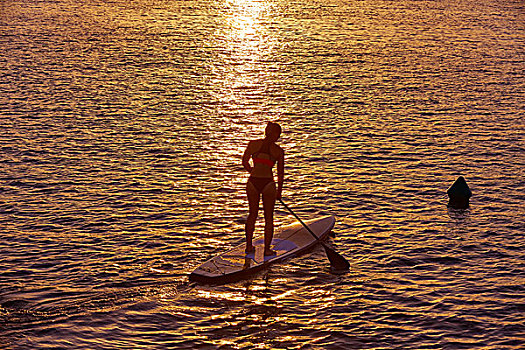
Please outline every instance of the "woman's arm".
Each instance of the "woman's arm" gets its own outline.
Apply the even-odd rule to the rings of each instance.
[[[278,188],[277,191],[277,199],[281,199],[283,187],[284,179],[284,152],[283,150],[279,159],[278,158],[277,167]]]
[[[252,154],[251,153],[251,149],[252,141],[250,141],[243,155],[242,160],[242,164],[244,168],[247,172],[251,173],[251,172],[253,168],[250,164],[249,161]]]

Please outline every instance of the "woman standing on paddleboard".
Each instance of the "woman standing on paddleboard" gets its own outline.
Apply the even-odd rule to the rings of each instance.
[[[250,141],[243,155],[242,163],[244,168],[250,173],[246,188],[249,204],[249,214],[247,219],[245,228],[246,234],[246,253],[256,252],[252,242],[259,206],[260,198],[262,194],[265,223],[264,238],[264,255],[276,255],[275,251],[270,249],[274,231],[273,216],[276,199],[280,199],[282,191],[284,178],[284,152],[282,148],[275,143],[279,139],[281,132],[281,128],[278,123],[268,122],[265,131],[265,138]],[[277,162],[277,170],[278,182],[276,186],[273,176],[272,168]],[[253,166],[250,165],[250,157],[253,161]]]

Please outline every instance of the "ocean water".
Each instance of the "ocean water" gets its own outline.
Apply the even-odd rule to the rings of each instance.
[[[386,1],[202,0],[191,1],[3,0],[0,8],[0,349],[522,349],[525,343],[525,117],[525,5],[519,0]],[[347,274],[333,275],[322,248],[273,267],[247,280],[218,287],[189,283],[187,275],[204,261],[243,241],[247,206],[244,190],[247,175],[239,162],[247,141],[261,136],[267,120],[279,121],[285,130],[279,142],[286,152],[285,201],[304,219],[329,214],[336,217],[332,247],[347,258],[352,266]],[[469,210],[448,209],[446,190],[460,174],[465,177],[473,193]],[[282,207],[276,207],[277,226],[295,221]],[[259,219],[256,234],[262,234],[263,222]]]

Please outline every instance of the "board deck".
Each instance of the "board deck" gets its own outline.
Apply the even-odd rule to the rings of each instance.
[[[271,248],[276,251],[276,255],[270,256],[264,256],[264,238],[262,237],[253,241],[255,249],[255,253],[245,253],[245,243],[241,244],[230,250],[207,261],[194,270],[189,276],[190,280],[205,283],[225,283],[241,279],[253,274],[265,268],[274,263],[302,254],[319,242],[299,223],[295,223],[275,230]],[[318,236],[320,240],[324,240],[335,225],[335,219],[332,215],[310,220],[305,222],[312,231]]]

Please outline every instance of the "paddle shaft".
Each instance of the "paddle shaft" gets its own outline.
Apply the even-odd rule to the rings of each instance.
[[[350,265],[346,259],[319,239],[319,238],[300,218],[279,198],[280,203],[299,221],[316,240],[318,242],[322,245],[330,262],[331,266],[334,270],[345,271],[343,270],[348,270]]]
[[[300,219],[283,201],[282,199],[279,199],[280,203],[299,221],[308,231],[309,233],[319,241],[319,237]]]

